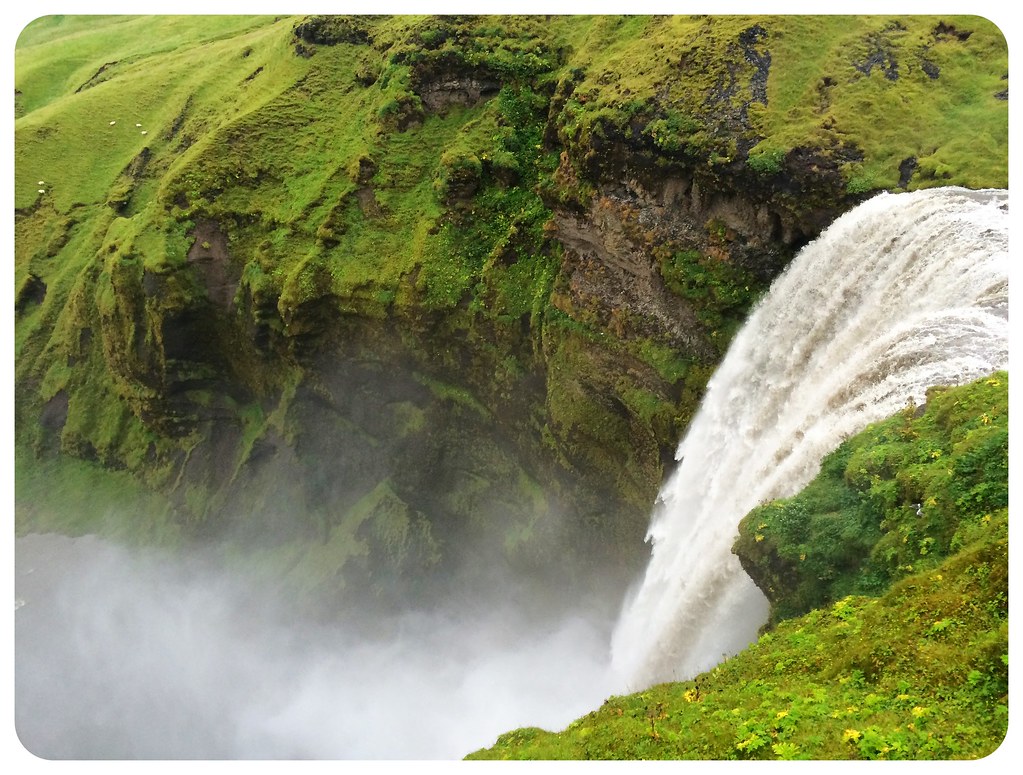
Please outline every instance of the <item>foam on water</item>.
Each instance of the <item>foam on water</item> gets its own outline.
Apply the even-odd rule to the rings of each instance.
[[[653,550],[644,578],[625,605],[612,640],[613,662],[632,688],[663,680],[683,680],[707,669],[751,642],[768,615],[768,603],[730,552],[741,517],[762,502],[795,494],[817,474],[821,458],[848,436],[904,407],[908,402],[923,403],[929,386],[962,384],[1008,366],[1008,192],[945,188],[876,196],[840,218],[814,242],[804,248],[755,309],[710,382],[702,405],[677,452],[678,468],[660,493],[648,534]]]

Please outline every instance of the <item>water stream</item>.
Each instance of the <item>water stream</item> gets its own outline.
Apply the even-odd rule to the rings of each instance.
[[[1008,208],[1006,191],[945,188],[876,196],[840,218],[815,241],[802,250],[753,312],[709,383],[702,405],[675,455],[680,464],[659,495],[648,536],[653,551],[644,578],[626,603],[612,639],[613,663],[633,689],[659,681],[691,678],[752,642],[768,614],[767,601],[743,571],[731,549],[739,520],[761,502],[794,495],[818,473],[820,460],[848,436],[904,407],[910,401],[920,405],[929,386],[962,384],[1008,366]]]

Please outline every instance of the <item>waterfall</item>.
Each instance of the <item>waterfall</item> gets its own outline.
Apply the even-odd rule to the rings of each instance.
[[[768,603],[730,552],[740,519],[761,502],[794,495],[816,475],[822,458],[848,436],[912,403],[921,404],[929,386],[962,384],[1008,366],[1008,192],[945,188],[876,196],[835,221],[817,240],[805,247],[754,310],[709,383],[705,398],[675,456],[680,463],[658,497],[648,534],[653,550],[644,578],[625,605],[612,640],[613,663],[633,691],[656,681],[689,679],[747,646],[768,617]]]

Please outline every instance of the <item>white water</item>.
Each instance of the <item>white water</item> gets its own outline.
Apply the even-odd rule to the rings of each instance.
[[[1008,192],[944,188],[901,194],[881,194],[840,218],[813,243],[805,247],[752,314],[710,382],[702,405],[675,457],[682,462],[660,494],[648,535],[653,554],[641,585],[626,604],[612,640],[613,661],[632,689],[663,680],[683,680],[703,671],[749,644],[768,615],[767,601],[743,571],[731,548],[740,519],[761,502],[793,495],[817,474],[821,458],[848,436],[904,407],[908,401],[923,403],[928,386],[961,384],[1008,366]]]

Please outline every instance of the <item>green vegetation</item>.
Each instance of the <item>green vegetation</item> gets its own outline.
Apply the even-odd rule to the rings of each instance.
[[[170,504],[140,485],[133,477],[124,472],[111,471],[93,462],[68,458],[59,461],[39,461],[19,449],[14,458],[16,481],[15,506],[18,516],[15,528],[18,535],[34,532],[60,532],[67,535],[103,534],[129,544],[181,544],[181,529],[170,520]]]
[[[758,296],[766,290],[764,283],[750,273],[736,267],[727,261],[693,250],[677,252],[660,263],[660,270],[667,288],[680,297],[697,303],[698,319],[711,332],[711,336],[723,356],[731,339],[741,326],[747,312]],[[716,234],[722,233],[719,239],[723,239],[724,228],[711,223],[709,231]]]
[[[901,162],[913,157],[920,167],[909,188],[956,182],[971,187],[1007,184],[1004,155],[996,150],[1006,142],[1006,101],[995,96],[1004,91],[1007,64],[1004,38],[993,24],[979,17],[938,18],[929,16],[675,17],[603,17],[576,32],[573,87],[559,120],[562,141],[578,150],[574,157],[599,163],[600,150],[610,138],[632,139],[673,157],[694,158],[711,167],[744,160],[740,147],[748,143],[748,166],[760,175],[799,175],[799,150],[813,158],[817,176],[835,168],[851,194],[899,186]],[[961,128],[970,125],[979,145],[973,148]]]
[[[799,571],[796,580],[773,575],[768,592],[776,606],[776,624],[748,649],[693,680],[659,685],[635,694],[612,698],[558,734],[530,727],[503,734],[492,748],[471,754],[472,759],[955,759],[984,757],[998,747],[1007,731],[1008,647],[1007,374],[1000,373],[966,387],[932,391],[920,418],[910,409],[853,437],[827,459],[818,478],[794,499],[760,508],[744,520],[737,552],[757,551],[748,562],[773,566],[786,556]],[[870,587],[870,596],[856,592],[856,582],[835,574],[845,542],[853,544],[850,554],[868,555],[879,570],[862,569],[856,577]],[[870,553],[871,531],[858,522],[850,526],[855,502],[884,514],[879,530],[883,535]],[[892,496],[900,489],[907,505],[920,496],[924,513],[897,506]],[[827,557],[810,570],[815,554]]]
[[[29,24],[15,48],[15,366],[19,504],[32,458],[59,471],[79,458],[121,472],[167,502],[167,523],[194,539],[225,532],[270,536],[278,547],[331,546],[316,571],[353,565],[363,549],[426,558],[462,525],[501,522],[502,543],[536,562],[559,551],[548,541],[557,508],[564,509],[562,547],[598,567],[628,572],[643,555],[642,535],[666,459],[695,411],[708,377],[751,305],[803,241],[871,190],[944,184],[1003,186],[1006,178],[1005,44],[995,28],[976,17],[527,17],[505,16],[196,17],[50,16]],[[387,486],[402,504],[388,509],[376,543],[353,532],[360,499]],[[454,489],[449,500],[426,497],[421,481],[389,481],[394,456],[436,467],[425,475]],[[455,463],[429,451],[460,442],[436,430],[460,412],[452,427],[486,439]],[[335,492],[333,465],[350,477],[351,499]],[[400,550],[401,513],[421,552]],[[282,486],[267,461],[285,460],[293,479]],[[357,467],[340,453],[347,444],[373,462]],[[334,446],[313,440],[321,425],[337,435]],[[541,517],[530,513],[537,489],[544,494]],[[19,505],[18,525],[41,524]],[[335,367],[359,377],[350,385],[332,374]],[[483,494],[497,480],[492,514]],[[388,386],[397,363],[401,390]]]
[[[771,69],[767,87],[771,97],[766,108],[751,113],[756,133],[764,138],[749,154],[763,166],[782,152],[812,143],[831,152],[829,156],[841,166],[850,194],[900,186],[900,164],[906,159],[915,158],[920,169],[907,188],[949,183],[956,176],[965,187],[983,187],[993,180],[1007,181],[997,148],[1005,141],[1006,125],[1000,110],[991,110],[993,97],[1005,89],[1004,38],[996,27],[981,17],[941,20],[930,17],[856,17],[830,16],[789,20],[793,23],[784,36],[771,40]],[[973,139],[967,142],[961,135],[962,124],[970,125]],[[954,108],[940,92],[956,95]],[[980,53],[976,67],[962,67]],[[878,105],[884,105],[884,121],[878,121]],[[863,157],[851,151],[849,137]],[[972,157],[969,171],[962,163]]]
[[[966,389],[931,389],[921,413],[911,406],[895,417],[845,442],[823,461],[819,477],[796,497],[758,507],[742,521],[735,549],[747,570],[772,601],[774,619],[789,618],[851,594],[877,594],[905,576],[933,569],[979,536],[1005,528],[1008,504],[1008,415],[1007,374],[1001,372]]]

